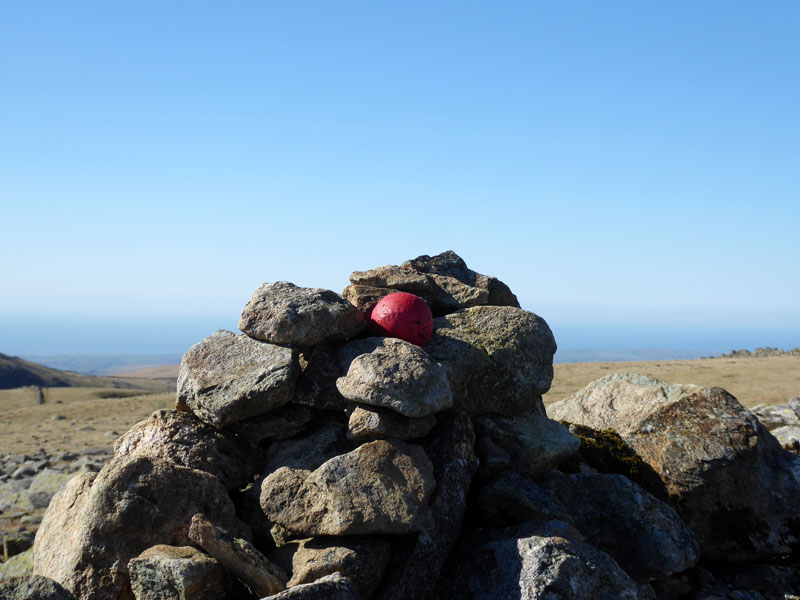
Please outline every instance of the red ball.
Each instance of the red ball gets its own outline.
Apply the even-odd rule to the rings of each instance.
[[[397,292],[388,295],[381,299],[373,309],[369,318],[371,331],[376,335],[394,337],[422,346],[428,343],[432,335],[433,329],[433,317],[430,309],[425,301],[416,295],[404,292]]]

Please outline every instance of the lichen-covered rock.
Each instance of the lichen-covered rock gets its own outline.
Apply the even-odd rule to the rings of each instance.
[[[791,451],[795,453],[800,453],[800,426],[796,425],[787,425],[772,430],[771,433],[778,441],[784,449]]]
[[[800,457],[784,451],[763,425],[732,396],[720,388],[704,388],[688,385],[670,385],[646,376],[626,373],[608,376],[594,382],[565,400],[550,405],[547,412],[553,418],[599,429],[614,429],[661,478],[684,521],[693,528],[704,556],[724,561],[740,562],[786,554],[800,539],[800,515],[796,501],[800,491]]]
[[[190,546],[178,546],[158,545],[150,548],[137,557],[130,560],[128,564],[132,590],[137,600],[204,600],[214,598],[224,598],[229,582],[229,577],[218,561]]]
[[[569,433],[565,426],[535,412],[527,412],[513,417],[479,417],[474,420],[477,430],[481,433],[490,437],[499,446],[510,454],[514,468],[523,474],[534,478],[550,470],[566,458],[578,451],[581,442]]]
[[[255,416],[267,413],[289,402],[292,398],[300,371],[297,352],[293,349],[252,339],[245,335],[238,335],[228,331],[219,330],[191,348],[183,357],[177,384],[177,408],[186,407],[201,419],[218,427],[222,427]]]
[[[339,573],[335,573],[326,576],[312,583],[302,584],[283,591],[278,594],[265,598],[261,600],[362,600],[357,587],[353,581]]]
[[[398,552],[387,572],[386,579],[377,597],[383,600],[414,600],[432,597],[436,581],[445,562],[456,543],[467,509],[467,497],[471,482],[478,465],[474,450],[475,438],[471,422],[465,413],[457,411],[442,414],[440,421],[426,442],[425,449],[432,462],[437,486],[431,498],[430,505],[434,526],[422,532],[402,551]]]
[[[323,577],[337,572],[351,580],[357,587],[362,598],[370,598],[380,582],[389,561],[391,550],[389,544],[378,537],[338,537],[318,538],[300,541],[296,546],[292,558],[292,576],[287,584],[288,588],[317,581]]]
[[[378,439],[395,438],[406,440],[411,440],[427,435],[436,424],[436,417],[432,415],[421,417],[406,417],[394,411],[366,405],[356,405],[349,416],[347,438],[358,442],[371,441]]]
[[[345,398],[359,403],[388,408],[408,417],[424,417],[453,406],[453,397],[445,372],[425,351],[414,344],[395,338],[370,338],[349,343],[341,352],[361,352],[353,358],[345,377],[337,379],[337,388]]]
[[[250,534],[236,517],[233,505],[224,487],[216,477],[205,472],[146,457],[121,457],[113,459],[98,473],[81,474],[72,479],[63,491],[56,495],[48,508],[36,537],[34,548],[34,573],[51,577],[83,600],[99,600],[107,598],[118,600],[133,600],[127,567],[129,561],[151,546],[162,544],[181,546],[189,544],[188,532],[191,515],[203,511],[219,524],[243,536]]]
[[[367,326],[363,314],[350,303],[337,294],[329,290],[298,287],[291,283],[282,281],[271,284],[265,283],[257,289],[243,310],[239,323],[239,329],[251,337],[277,344],[289,344],[295,346],[312,346],[325,341],[352,338]]]
[[[46,508],[54,496],[66,486],[70,479],[74,477],[75,473],[65,473],[52,469],[46,468],[36,474],[26,492],[30,504],[33,509],[40,508]]]
[[[26,576],[14,577],[0,581],[0,597],[4,600],[75,600],[74,596],[55,581],[44,576],[38,575],[30,575]]]
[[[622,475],[604,474],[587,474],[565,475],[554,471],[540,483],[551,491],[564,507],[568,507],[571,521],[589,543],[606,552],[631,575],[641,581],[660,579],[692,567],[699,560],[699,547],[693,534],[674,510]]]
[[[434,335],[426,347],[427,353],[442,365],[450,382],[456,405],[471,414],[488,414],[511,415],[529,411],[545,414],[541,396],[549,390],[553,375],[552,359],[557,347],[551,331],[544,319],[532,313],[513,307],[482,306],[465,309],[434,320]]]
[[[203,549],[229,572],[243,581],[253,593],[260,597],[278,593],[284,589],[288,578],[285,573],[262,554],[247,540],[233,535],[229,532],[215,525],[204,515],[199,513],[192,516],[188,539]]]
[[[311,473],[284,467],[269,475],[262,484],[260,501],[262,509],[270,520],[293,532],[309,536],[330,535],[358,535],[378,533],[402,534],[427,529],[433,522],[428,502],[435,486],[432,465],[422,448],[396,440],[379,440],[364,444],[352,452],[332,458]]]
[[[32,547],[27,550],[13,556],[4,562],[0,563],[0,580],[15,577],[20,577],[32,575],[33,571],[33,549]]]
[[[226,488],[231,489],[241,486],[250,480],[258,470],[252,453],[232,435],[211,426],[189,413],[175,410],[162,409],[154,412],[149,418],[134,425],[128,432],[118,439],[115,445],[115,456],[145,456],[204,471],[218,477]]]
[[[542,524],[527,524],[514,529],[482,532],[468,536],[461,544],[461,552],[455,557],[456,571],[450,578],[452,585],[451,600],[567,600],[639,600],[649,597],[639,584],[629,577],[612,558],[600,550],[578,540],[565,524],[555,521]]]

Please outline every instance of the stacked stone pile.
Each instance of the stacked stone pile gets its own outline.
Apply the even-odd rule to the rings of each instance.
[[[787,561],[797,540],[798,457],[784,451],[764,427],[723,390],[669,385],[630,374],[599,380],[546,413],[542,400],[552,381],[555,340],[544,319],[520,308],[511,290],[499,280],[473,272],[453,252],[353,274],[342,295],[281,282],[260,286],[243,310],[238,333],[218,331],[188,350],[181,365],[175,410],[159,410],[118,439],[114,457],[97,473],[80,473],[51,502],[33,546],[35,577],[6,583],[8,593],[52,580],[60,586],[49,598],[75,597],[82,600],[249,599],[451,599],[783,598],[800,575]],[[399,339],[370,336],[368,318],[377,301],[395,290],[422,296],[435,314],[433,338],[423,348]]]

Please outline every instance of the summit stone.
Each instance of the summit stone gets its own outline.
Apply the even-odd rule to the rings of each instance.
[[[243,310],[239,323],[239,329],[253,338],[277,344],[287,344],[303,347],[316,345],[324,341],[352,338],[366,328],[366,321],[361,311],[333,291],[314,288],[301,288],[289,282],[282,281],[274,283],[265,283],[257,289]]]

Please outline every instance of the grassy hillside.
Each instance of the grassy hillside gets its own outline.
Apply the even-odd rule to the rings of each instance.
[[[155,392],[174,390],[174,380],[133,377],[96,377],[69,371],[63,371],[0,353],[0,389],[11,389],[26,386],[37,386],[46,388],[67,387],[113,388],[120,389],[137,389]]]

